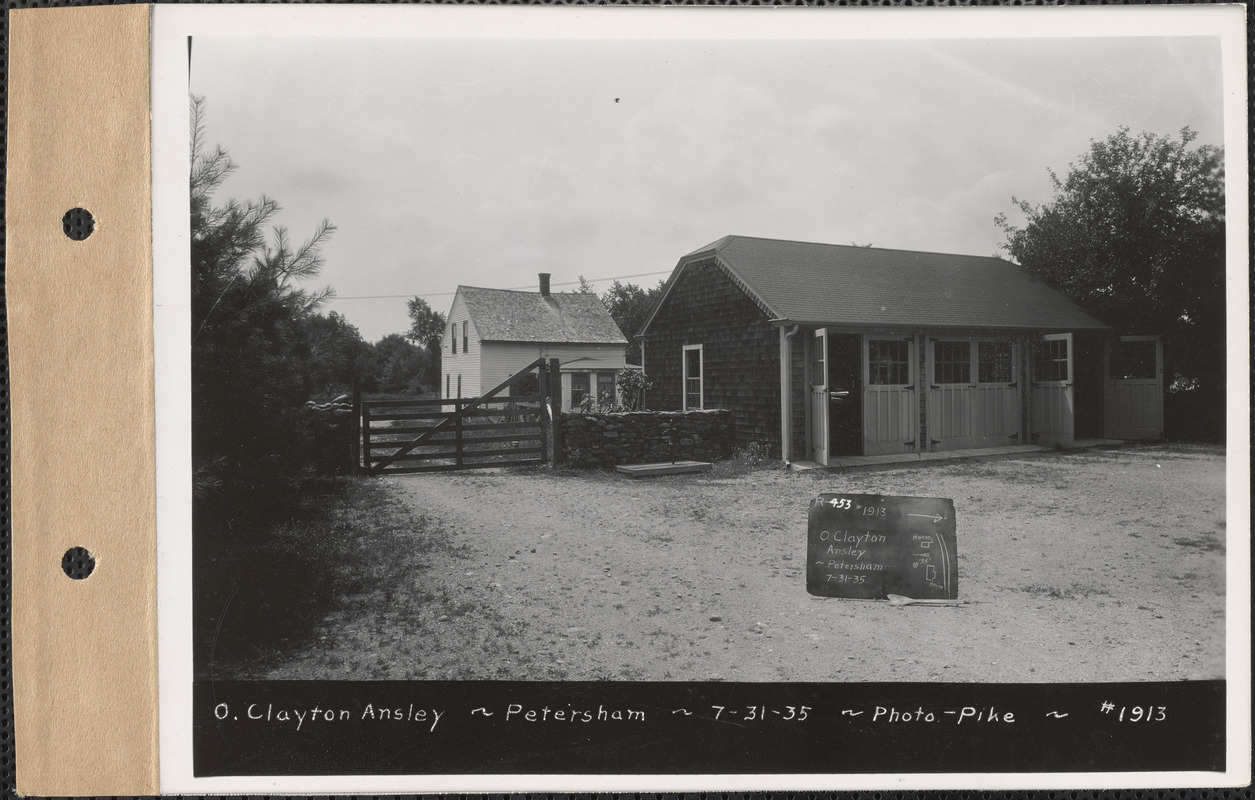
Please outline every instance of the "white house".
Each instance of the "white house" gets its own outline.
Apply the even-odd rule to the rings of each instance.
[[[443,398],[473,398],[494,387],[537,358],[559,359],[561,367],[562,410],[576,408],[590,393],[595,399],[609,395],[617,399],[616,372],[625,366],[626,339],[596,294],[550,293],[548,273],[540,273],[539,292],[533,292],[458,286],[450,311],[442,343]]]

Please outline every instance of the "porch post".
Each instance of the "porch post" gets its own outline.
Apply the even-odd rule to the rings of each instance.
[[[917,440],[919,444],[916,449],[918,455],[932,450],[928,418],[931,395],[931,386],[928,365],[930,360],[928,351],[931,346],[930,338],[927,332],[917,332],[916,337],[917,353],[916,398],[919,405],[919,412]]]
[[[792,361],[791,356],[791,341],[787,338],[785,327],[781,326],[779,330],[780,384],[781,460],[787,463],[791,460],[792,413],[791,372]]]
[[[556,358],[551,358],[548,362],[550,392],[549,401],[552,420],[552,454],[554,466],[558,465],[564,458],[563,445],[563,436],[561,410],[562,401],[561,394],[560,361]]]
[[[804,455],[806,461],[814,461],[812,428],[814,424],[812,387],[814,380],[811,361],[812,357],[813,337],[809,333],[802,338],[803,358],[802,357],[803,370],[804,402]]]

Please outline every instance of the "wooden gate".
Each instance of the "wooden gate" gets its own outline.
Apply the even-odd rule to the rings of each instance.
[[[548,459],[551,433],[555,451],[560,447],[560,386],[557,360],[538,359],[478,398],[363,401],[358,402],[362,453],[362,471],[367,474],[413,473],[541,464]],[[535,393],[499,395],[513,385],[517,390],[530,374],[537,376]]]

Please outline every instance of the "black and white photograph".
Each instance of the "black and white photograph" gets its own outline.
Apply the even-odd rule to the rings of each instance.
[[[1068,737],[1119,738],[1110,725],[1165,725],[1208,707],[1221,729],[1198,739],[1220,758],[1136,769],[1225,772],[1224,687],[1232,675],[1234,635],[1232,557],[1245,561],[1247,518],[1233,518],[1233,415],[1245,417],[1245,388],[1231,386],[1228,363],[1246,346],[1245,267],[1245,140],[1234,141],[1225,111],[1245,89],[1225,74],[1228,40],[1189,29],[1215,9],[1189,9],[1134,35],[1119,25],[1058,31],[1049,10],[989,18],[1000,25],[923,25],[902,36],[834,8],[776,14],[713,8],[669,33],[667,14],[630,20],[651,35],[616,35],[613,23],[573,36],[560,9],[545,9],[526,34],[431,33],[256,35],[244,27],[186,37],[186,142],[188,218],[183,248],[181,325],[158,330],[159,350],[187,360],[187,514],[186,675],[199,687],[226,687],[194,711],[206,741],[264,727],[292,732],[399,720],[435,741],[442,725],[558,726],[589,748],[599,729],[683,717],[766,738],[843,725],[889,746],[876,726],[906,725],[943,738],[954,723],[1014,739],[1014,703],[981,701],[979,687],[1124,686],[1088,705],[1041,707]],[[939,685],[964,701],[835,703],[775,700],[786,687],[898,685],[907,692]],[[370,684],[489,698],[467,709],[372,699]],[[332,687],[343,681],[357,699],[286,706],[246,687]],[[1203,691],[1205,702],[1136,697],[1138,685]],[[620,770],[571,755],[573,771],[650,773],[629,751]],[[847,763],[814,761],[756,772],[859,773]],[[544,773],[547,768],[483,755],[488,773]],[[597,685],[624,698],[666,684],[665,700],[598,701]],[[1124,772],[1098,757],[1042,771]],[[241,756],[239,773],[219,759],[196,775],[257,775]],[[1037,772],[1020,762],[960,772]],[[548,701],[509,698],[524,683]],[[718,759],[698,772],[738,772]]]

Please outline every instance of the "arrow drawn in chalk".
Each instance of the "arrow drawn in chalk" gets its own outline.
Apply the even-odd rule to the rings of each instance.
[[[911,517],[919,517],[932,519],[935,524],[942,520],[948,518],[944,515],[936,514],[932,515],[922,514],[912,514],[910,513],[906,516]]]

